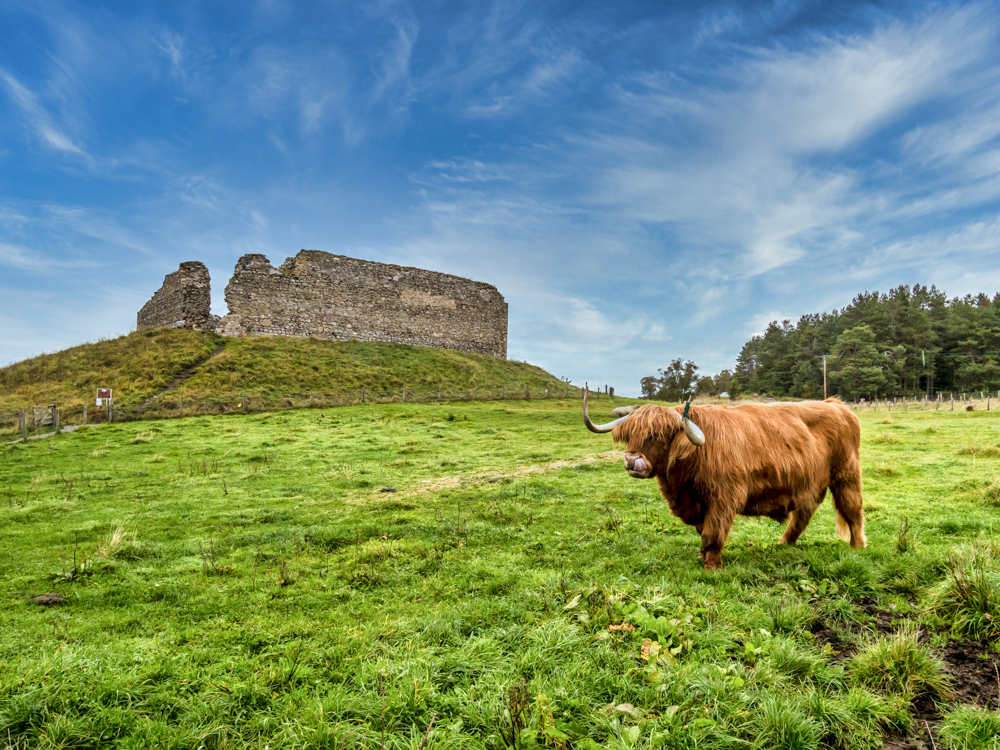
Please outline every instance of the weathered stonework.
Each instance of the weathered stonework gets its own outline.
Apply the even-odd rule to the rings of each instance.
[[[313,337],[344,340],[385,341],[463,350],[506,358],[507,334],[507,303],[492,285],[425,270],[360,260],[313,250],[303,250],[276,270],[264,255],[248,254],[240,258],[225,294],[229,312],[220,322],[216,331],[225,336],[267,335]]]
[[[214,328],[218,321],[218,317],[211,315],[210,277],[207,267],[199,261],[180,263],[179,270],[166,276],[162,286],[137,314],[137,329],[160,328],[183,328],[201,330]]]

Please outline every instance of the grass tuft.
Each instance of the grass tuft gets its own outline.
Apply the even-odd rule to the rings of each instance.
[[[990,710],[974,706],[963,705],[952,708],[945,715],[939,727],[938,739],[943,750],[1000,750],[1000,712]]]
[[[899,476],[900,472],[896,464],[888,463],[880,463],[870,469],[867,473],[868,476],[880,478],[889,478]]]
[[[895,635],[874,639],[849,662],[849,673],[856,684],[890,695],[899,695],[911,701],[925,695],[941,701],[949,699],[952,693],[951,682],[941,661],[931,653],[930,649],[919,641],[920,629],[911,623],[903,626]]]
[[[1000,577],[995,568],[997,548],[991,542],[957,551],[948,561],[949,575],[932,596],[929,609],[948,626],[953,633],[978,638],[991,638],[1000,635]]]
[[[767,695],[754,710],[756,716],[752,723],[751,735],[755,740],[755,746],[772,750],[810,750],[818,747],[823,733],[821,723],[806,712],[799,701],[776,695]]]

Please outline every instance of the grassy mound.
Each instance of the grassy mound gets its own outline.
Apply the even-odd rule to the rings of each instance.
[[[65,411],[93,401],[97,387],[113,387],[116,404],[123,410],[137,407],[168,387],[189,368],[201,364],[169,393],[173,405],[183,398],[189,412],[197,410],[199,404],[239,403],[245,393],[258,407],[287,406],[314,392],[328,396],[327,403],[336,403],[335,394],[358,394],[363,387],[373,395],[405,390],[424,399],[441,392],[446,397],[461,393],[462,397],[524,394],[525,387],[538,396],[548,389],[563,395],[567,385],[537,366],[458,351],[385,343],[270,337],[224,338],[209,332],[164,329],[142,331],[29,359],[0,369],[0,412],[55,402]]]

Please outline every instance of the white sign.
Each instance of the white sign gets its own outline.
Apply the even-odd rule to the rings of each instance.
[[[106,404],[112,400],[112,389],[98,388],[97,393],[96,405],[101,406]]]

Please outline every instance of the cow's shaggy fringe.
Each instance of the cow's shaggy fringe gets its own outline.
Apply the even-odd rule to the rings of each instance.
[[[838,398],[821,402],[746,404],[737,407],[699,406],[690,408],[690,419],[705,433],[705,446],[695,447],[682,430],[681,407],[671,408],[650,404],[641,407],[613,429],[614,442],[626,444],[629,456],[641,456],[650,469],[648,476],[655,476],[673,514],[697,528],[702,537],[702,551],[709,569],[721,566],[720,554],[736,515],[766,516],[789,523],[781,542],[793,545],[830,488],[833,495],[836,514],[836,534],[856,548],[865,546],[861,471],[859,455],[860,427],[857,417]]]

